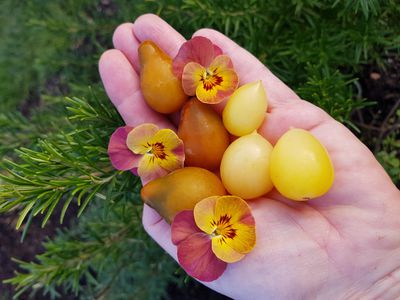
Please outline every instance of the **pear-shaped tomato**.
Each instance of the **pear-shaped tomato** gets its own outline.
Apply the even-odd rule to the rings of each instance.
[[[213,173],[205,169],[193,167],[185,167],[172,172],[165,176],[156,179],[146,184],[141,191],[141,196],[144,202],[153,208],[170,223],[178,212],[185,210],[193,210],[196,204],[203,199],[212,196],[220,195],[225,195],[226,191],[219,178]]]
[[[229,144],[229,134],[224,127],[220,116],[213,110],[211,106],[200,102],[195,98],[193,98],[183,106],[178,132],[178,136],[184,141],[185,157],[185,165],[205,168],[211,170],[218,169],[224,152]]]
[[[154,110],[161,113],[171,113],[179,110],[188,97],[185,95],[181,85],[181,81],[172,73],[172,59],[165,53],[154,43],[150,41],[145,41],[139,46],[140,78],[141,90],[144,98],[149,106]]]

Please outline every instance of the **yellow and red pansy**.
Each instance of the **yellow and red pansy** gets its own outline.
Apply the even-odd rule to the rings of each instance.
[[[182,86],[185,93],[190,96],[195,96],[202,102],[210,104],[215,104],[220,102],[231,95],[237,87],[239,82],[238,76],[233,67],[233,63],[227,55],[223,55],[221,49],[205,37],[197,36],[186,42],[182,45],[173,63],[173,69],[174,73],[177,77],[182,79]]]
[[[149,123],[145,123],[134,128],[127,126],[118,128],[111,137],[108,148],[108,153],[111,161],[114,167],[119,170],[130,170],[135,174],[141,177],[143,184],[154,179],[165,175],[172,171],[183,167],[184,159],[184,154],[183,143],[175,133],[169,129],[159,129],[156,125]]]
[[[173,243],[177,246],[178,260],[188,274],[202,281],[213,281],[220,277],[226,269],[227,263],[233,263],[239,261],[254,248],[256,242],[255,221],[248,204],[242,198],[235,196],[228,195],[226,196],[214,196],[204,199],[197,204],[193,211],[184,211],[177,214],[171,226],[172,238]]]

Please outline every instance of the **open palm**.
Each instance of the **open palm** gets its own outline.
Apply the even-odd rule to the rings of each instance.
[[[205,285],[235,299],[301,299],[382,298],[392,299],[400,295],[400,193],[369,150],[348,130],[319,108],[301,99],[252,55],[222,34],[211,29],[203,29],[194,33],[208,38],[230,56],[242,84],[262,79],[269,101],[269,106],[266,120],[259,130],[272,144],[291,127],[308,129],[327,149],[335,167],[335,182],[330,191],[321,198],[302,203],[287,200],[274,190],[266,196],[250,202],[257,225],[257,247],[241,261],[228,266],[226,272],[217,280]],[[101,57],[99,66],[102,79],[109,96],[127,124],[133,126],[146,122],[156,123],[161,127],[174,128],[177,116],[164,117],[148,108],[141,95],[138,73],[139,69],[137,50],[139,43],[145,40],[152,40],[171,56],[175,56],[185,39],[165,22],[155,15],[143,15],[133,23],[122,24],[115,30],[113,41],[116,49],[106,51]],[[171,244],[169,225],[154,211],[145,205],[143,215],[143,224],[148,233],[167,251],[176,259],[176,247]],[[224,104],[215,107],[219,112]]]

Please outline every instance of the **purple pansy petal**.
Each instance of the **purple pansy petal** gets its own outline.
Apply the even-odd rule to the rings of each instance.
[[[201,281],[209,282],[217,279],[222,275],[226,268],[227,264],[216,257],[211,248],[211,239],[209,235],[202,233],[194,233],[181,242],[178,246],[177,254],[179,262],[186,272],[191,276]]]
[[[180,167],[181,169],[184,165],[185,157],[184,144],[182,141],[182,143],[177,146],[177,147],[172,150],[172,152],[176,157],[177,159],[180,163]]]
[[[213,46],[214,48],[214,57],[216,57],[223,54],[223,52],[221,48],[214,44]]]
[[[130,170],[138,167],[139,159],[140,161],[141,156],[133,153],[128,148],[126,144],[126,139],[129,133],[133,128],[129,126],[124,126],[126,127],[121,127],[117,128],[111,136],[108,147],[108,154],[113,167],[119,170]]]
[[[194,219],[193,211],[191,210],[185,210],[178,213],[173,220],[172,224],[171,225],[171,232],[172,240],[173,244],[177,245],[191,235],[195,233],[201,232],[199,228],[196,225]]]
[[[214,45],[210,40],[204,37],[200,36],[196,36],[182,45],[178,53],[173,62],[173,71],[175,75],[180,79],[182,76],[183,70],[186,64],[190,62],[195,62],[205,67],[208,67],[214,58],[218,55],[222,54],[222,50],[218,46]]]
[[[135,176],[139,176],[138,173],[138,168],[134,168],[130,170]]]

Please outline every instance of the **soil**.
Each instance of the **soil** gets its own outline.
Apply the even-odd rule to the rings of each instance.
[[[361,97],[374,102],[374,104],[363,109],[358,110],[353,113],[352,120],[355,124],[361,130],[362,140],[375,154],[381,150],[383,140],[390,134],[396,135],[396,140],[400,140],[400,119],[396,114],[400,107],[400,56],[390,55],[384,58],[385,68],[381,68],[376,65],[367,65],[359,75]],[[400,157],[400,152],[397,156]]]
[[[42,243],[49,238],[55,236],[57,228],[69,226],[71,221],[75,219],[77,208],[71,205],[71,209],[66,213],[64,225],[60,226],[59,221],[60,211],[55,211],[44,228],[41,227],[41,218],[34,218],[26,235],[25,240],[21,242],[22,233],[24,229],[24,225],[17,231],[15,228],[20,213],[16,211],[0,215],[0,300],[11,300],[14,293],[13,285],[8,284],[3,284],[3,280],[13,277],[18,265],[12,260],[13,258],[25,261],[34,261],[36,254],[41,254],[44,250]],[[31,299],[28,292],[19,298],[21,300],[50,300],[50,297],[39,295],[33,296]],[[64,300],[75,300],[75,297],[65,295],[61,298]]]
[[[376,65],[366,65],[360,74],[360,96],[376,103],[373,105],[354,112],[352,120],[362,131],[363,140],[375,154],[380,150],[383,139],[389,134],[396,134],[400,141],[399,125],[400,121],[396,116],[396,112],[400,107],[400,58],[390,54],[386,59],[386,68],[381,68]],[[58,214],[54,214],[45,228],[41,228],[39,219],[34,219],[24,242],[20,242],[22,230],[16,232],[15,227],[18,217],[18,212],[0,215],[0,300],[10,300],[14,292],[12,286],[3,284],[2,280],[12,277],[18,265],[10,259],[15,258],[26,261],[34,260],[35,255],[43,251],[42,242],[55,235],[58,224]],[[189,282],[185,292],[172,285],[168,290],[171,299],[205,299],[216,300],[229,299],[208,289],[203,286]],[[50,298],[39,295],[31,298],[24,294],[20,299],[27,299],[46,300]],[[74,220],[76,212],[70,211],[66,217],[67,222],[64,226],[68,226],[68,219]],[[74,300],[74,297],[65,295],[62,299]],[[30,114],[23,109],[25,115]],[[27,100],[30,104],[34,100]]]

